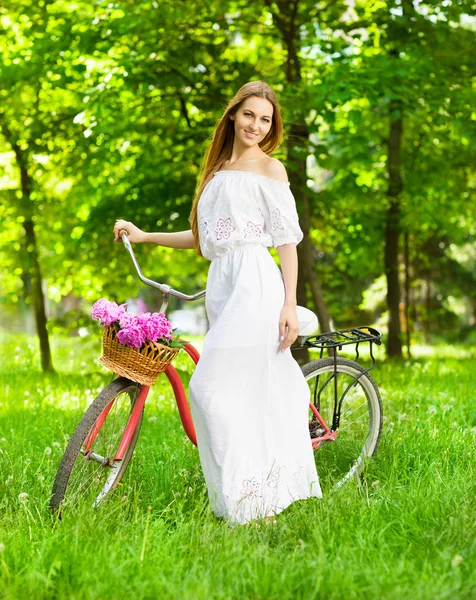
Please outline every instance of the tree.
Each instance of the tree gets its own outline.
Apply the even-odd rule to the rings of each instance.
[[[228,98],[247,80],[262,78],[276,89],[287,125],[286,144],[276,156],[286,161],[305,237],[298,247],[301,267],[298,302],[315,305],[323,329],[331,329],[330,314],[337,325],[355,324],[363,291],[386,271],[388,276],[389,354],[398,354],[402,233],[409,241],[408,277],[432,279],[451,258],[448,248],[468,243],[475,216],[468,213],[474,152],[468,141],[474,131],[471,110],[472,35],[458,22],[470,5],[411,4],[333,1],[314,4],[307,0],[195,3],[193,13],[182,3],[71,4],[56,1],[32,8],[22,0],[9,0],[0,13],[4,30],[0,84],[3,160],[7,190],[0,211],[9,235],[0,240],[0,253],[13,268],[1,276],[13,298],[20,282],[37,285],[46,273],[50,297],[57,300],[73,291],[92,302],[102,294],[122,301],[140,289],[122,247],[111,244],[113,221],[120,216],[137,222],[142,228],[166,231],[189,228],[188,217],[206,141]],[[144,271],[190,292],[204,285],[207,265],[192,253],[137,248]],[[445,281],[445,285],[469,294],[465,275]],[[437,237],[446,246],[438,259],[428,241]],[[15,160],[15,179],[7,161]],[[48,329],[39,321],[45,338]],[[44,304],[38,292],[36,304]]]

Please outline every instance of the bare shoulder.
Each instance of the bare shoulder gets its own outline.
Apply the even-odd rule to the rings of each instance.
[[[264,174],[269,178],[278,180],[284,182],[288,182],[288,178],[286,170],[282,162],[275,158],[269,157],[269,158],[264,165]]]

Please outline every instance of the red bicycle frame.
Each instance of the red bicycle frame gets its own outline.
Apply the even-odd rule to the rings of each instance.
[[[173,389],[182,424],[188,437],[195,446],[197,445],[196,434],[185,390],[179,375],[171,363],[164,371]],[[112,462],[122,461],[135,431],[149,392],[151,387],[141,384],[140,390],[119,445]],[[105,408],[98,417],[93,427],[85,440],[83,454],[86,455],[89,451],[112,407],[115,400],[113,399]],[[324,435],[311,441],[313,449],[317,449],[322,442],[335,440],[338,433],[329,429],[314,404],[310,403],[310,408],[325,431]],[[200,357],[198,351],[188,342],[183,348],[197,365]]]
[[[327,425],[321,416],[315,405],[311,402],[309,406],[311,410],[325,431],[324,435],[317,438],[312,439],[312,444],[313,450],[317,449],[321,444],[322,442],[329,441],[335,441],[337,435],[337,431],[332,431]]]

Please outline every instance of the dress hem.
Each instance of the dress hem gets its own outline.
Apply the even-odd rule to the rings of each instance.
[[[277,507],[276,509],[267,511],[266,514],[251,518],[245,521],[241,521],[237,519],[233,519],[232,517],[217,513],[213,511],[217,518],[222,518],[229,522],[229,526],[242,525],[246,525],[252,522],[257,521],[257,522],[271,516],[276,516],[288,508],[292,504],[298,501],[302,501],[307,500],[313,498],[322,499],[322,492],[318,495],[312,494],[308,496],[300,498],[294,498],[290,500],[283,506]]]

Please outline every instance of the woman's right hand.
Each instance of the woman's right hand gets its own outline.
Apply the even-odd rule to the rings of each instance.
[[[117,219],[115,223],[114,228],[114,242],[120,242],[121,240],[120,231],[126,231],[128,238],[131,243],[142,243],[144,240],[145,233],[137,227],[132,223],[121,219]]]

